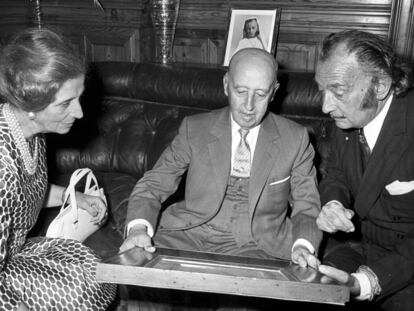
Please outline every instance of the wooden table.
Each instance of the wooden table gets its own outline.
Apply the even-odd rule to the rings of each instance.
[[[160,248],[153,254],[148,253],[138,248],[135,248],[110,258],[98,264],[96,274],[98,281],[102,282],[150,287],[217,293],[298,301],[343,305],[349,301],[349,291],[348,287],[335,284],[322,284],[320,280],[321,274],[313,268],[302,268],[287,261],[279,260],[270,260],[197,252]]]

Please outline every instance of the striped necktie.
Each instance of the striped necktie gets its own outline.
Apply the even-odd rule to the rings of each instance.
[[[361,148],[361,155],[363,163],[363,168],[364,170],[368,162],[369,158],[371,154],[371,150],[366,140],[363,129],[361,128],[359,129],[358,130],[358,135],[359,141]]]
[[[246,140],[249,130],[247,130],[240,128],[238,132],[241,136],[240,141],[236,149],[234,159],[232,172],[231,176],[238,177],[248,178],[250,175],[250,167],[251,155],[250,148]]]

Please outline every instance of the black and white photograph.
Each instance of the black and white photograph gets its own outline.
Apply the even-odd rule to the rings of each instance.
[[[230,9],[230,14],[229,25],[227,35],[226,46],[223,66],[228,66],[230,58],[238,51],[244,48],[259,48],[267,51],[273,54],[275,49],[278,32],[279,18],[279,9],[267,10]]]

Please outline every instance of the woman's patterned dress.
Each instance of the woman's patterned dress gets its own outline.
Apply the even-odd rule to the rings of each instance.
[[[90,249],[75,240],[55,239],[40,237],[26,239],[26,235],[34,225],[44,202],[47,186],[47,172],[45,152],[45,141],[43,136],[38,140],[39,154],[38,165],[35,173],[31,176],[25,169],[20,152],[17,148],[3,114],[3,105],[0,105],[0,310],[15,310],[22,302],[31,310],[105,310],[114,297],[116,288],[110,284],[98,284],[94,276],[94,272],[97,259]],[[34,149],[34,139],[30,150]]]

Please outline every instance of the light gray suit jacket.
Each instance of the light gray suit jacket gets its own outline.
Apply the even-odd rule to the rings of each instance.
[[[308,133],[304,127],[282,117],[269,113],[264,119],[260,128],[251,170],[249,194],[249,205],[250,227],[245,229],[249,229],[259,248],[270,255],[280,258],[291,259],[291,246],[297,238],[307,239],[317,250],[323,235],[314,222],[320,211],[320,201],[317,188],[316,173],[313,162],[314,150],[309,141]],[[153,169],[149,171],[139,180],[130,196],[127,218],[127,223],[136,218],[146,219],[156,228],[162,203],[176,190],[183,175],[187,172],[185,194],[185,200],[171,205],[163,211],[159,221],[159,228],[165,229],[178,230],[194,227],[209,221],[217,214],[223,201],[231,168],[231,133],[230,108],[226,107],[215,111],[186,117],[181,124],[177,135],[158,160]]]

